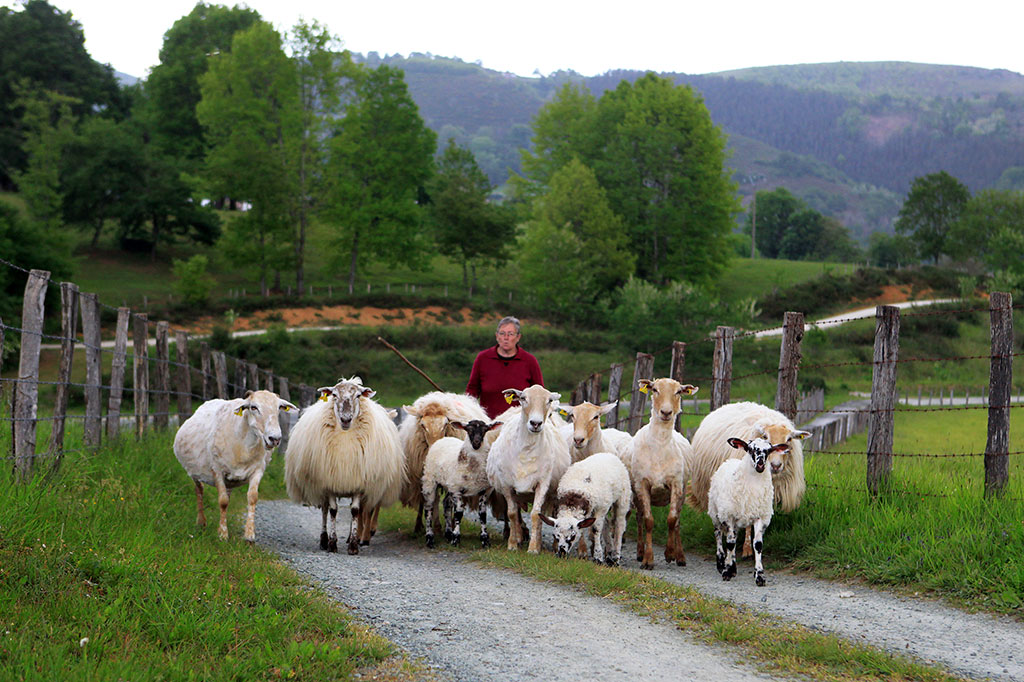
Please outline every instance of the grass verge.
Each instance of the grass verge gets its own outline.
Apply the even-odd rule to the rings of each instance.
[[[169,435],[156,435],[137,442],[128,439],[93,453],[78,452],[66,459],[59,474],[47,476],[41,470],[28,484],[17,484],[7,471],[0,478],[0,666],[6,679],[126,679],[167,680],[190,679],[337,679],[359,674],[390,680],[422,678],[416,668],[397,655],[392,645],[363,626],[266,551],[240,540],[240,519],[245,493],[232,495],[230,541],[217,540],[215,500],[207,490],[207,528],[195,527],[193,487],[171,454]]]

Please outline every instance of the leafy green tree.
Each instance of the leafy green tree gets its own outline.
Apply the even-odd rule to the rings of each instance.
[[[523,285],[526,291],[534,297],[534,305],[540,310],[574,320],[581,320],[592,314],[592,309],[588,306],[587,295],[593,288],[593,277],[583,265],[585,249],[581,239],[566,225],[558,226],[544,220],[536,220],[525,223],[519,242],[519,263]]]
[[[73,271],[70,253],[70,245],[64,236],[56,232],[37,229],[22,217],[16,209],[0,201],[0,253],[4,259],[26,269],[43,269],[51,272],[51,281],[69,280]],[[0,267],[0,317],[8,324],[20,318],[27,275],[19,270],[7,267]]]
[[[160,62],[151,72],[145,83],[145,90],[150,108],[149,117],[157,143],[164,152],[187,160],[186,168],[198,169],[206,147],[203,130],[196,113],[201,97],[200,79],[206,72],[211,61],[210,57],[228,52],[231,48],[233,36],[238,32],[250,27],[260,20],[259,12],[241,5],[230,7],[198,1],[191,12],[175,22],[165,34],[163,44],[159,54]]]
[[[436,243],[442,251],[454,256],[462,265],[464,286],[469,286],[469,268],[473,269],[473,286],[476,286],[475,265],[487,261],[501,262],[507,259],[508,244],[514,236],[515,222],[513,212],[505,206],[489,202],[488,198],[494,189],[486,175],[481,171],[471,151],[456,144],[454,138],[449,138],[447,145],[437,162],[437,169],[428,186],[429,207]]]
[[[214,280],[207,271],[209,261],[205,255],[197,254],[186,260],[174,259],[172,268],[175,278],[174,287],[176,292],[189,304],[196,305],[206,303],[215,284]]]
[[[863,260],[864,252],[851,236],[848,228],[833,217],[823,216],[822,228],[818,240],[813,249],[807,256],[811,260],[849,262]]]
[[[93,60],[85,49],[85,38],[80,24],[74,20],[70,12],[63,12],[44,0],[28,0],[20,10],[5,6],[0,8],[0,187],[11,189],[13,172],[24,169],[27,158],[19,125],[24,113],[17,89],[23,81],[28,81],[30,90],[54,92],[68,98],[71,114],[76,117],[85,117],[98,112],[119,116],[124,114],[127,104],[109,65],[101,65]]]
[[[868,256],[872,264],[880,267],[891,268],[911,264],[918,261],[916,245],[905,235],[891,235],[880,232],[874,232],[869,236]]]
[[[940,256],[947,253],[946,240],[951,227],[959,218],[970,197],[970,190],[955,178],[944,171],[915,178],[895,224],[896,233],[908,235],[918,247],[918,252],[923,259],[932,259],[937,263]]]
[[[1018,275],[1024,275],[1024,222],[1024,192],[1001,190],[984,190],[967,201],[957,221],[952,225],[948,237],[948,252],[958,260],[977,259],[993,272],[1004,271]]]
[[[266,291],[269,273],[290,266],[294,247],[288,216],[294,209],[298,177],[295,172],[294,141],[301,132],[301,117],[295,65],[283,52],[281,36],[268,23],[260,22],[235,35],[230,53],[218,55],[201,79],[202,98],[196,110],[211,145],[206,158],[205,177],[210,188],[219,196],[228,196],[251,205],[250,214],[242,224],[253,232],[244,252],[249,256],[249,247],[259,247],[260,252],[253,262],[259,274],[261,290]],[[234,241],[228,241],[225,246],[239,245]]]
[[[816,211],[805,207],[795,212],[789,217],[788,226],[782,237],[779,247],[779,258],[794,260],[805,260],[812,254],[824,231],[824,217]]]
[[[808,205],[785,188],[781,187],[774,190],[758,192],[756,196],[756,207],[751,205],[743,231],[750,235],[756,210],[756,243],[758,251],[763,257],[797,260],[832,260],[846,262],[859,259],[862,252],[850,235],[849,230],[834,218],[826,217]]]
[[[764,258],[780,258],[783,237],[789,228],[791,217],[803,207],[803,202],[784,187],[779,187],[774,190],[757,192],[755,199],[756,206],[752,206],[747,215],[745,233],[750,234],[756,214],[756,223],[753,227],[757,250]]]
[[[404,264],[414,267],[426,266],[422,258],[427,243],[421,211],[417,201],[431,173],[436,137],[425,125],[409,93],[401,71],[382,65],[357,79],[354,95],[332,141],[329,168],[329,214],[339,225],[335,243],[339,252],[348,254],[348,284],[353,287],[360,258],[383,261],[391,265]]]

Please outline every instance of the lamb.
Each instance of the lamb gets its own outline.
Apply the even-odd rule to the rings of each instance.
[[[710,484],[707,511],[713,523],[716,542],[716,567],[726,582],[736,575],[735,551],[738,528],[753,527],[753,545],[755,565],[754,577],[756,586],[765,586],[765,581],[762,560],[763,534],[772,519],[774,494],[771,474],[765,462],[774,453],[781,453],[790,448],[790,443],[773,444],[761,436],[748,442],[736,437],[727,439],[728,445],[750,456],[725,460],[713,475]]]
[[[630,467],[637,510],[638,541],[637,546],[637,559],[645,570],[653,570],[653,525],[652,506],[668,506],[667,527],[668,534],[664,556],[667,562],[685,566],[686,560],[678,526],[680,510],[684,498],[686,465],[692,454],[690,443],[674,429],[675,420],[681,409],[681,396],[695,394],[699,388],[689,384],[682,384],[670,378],[638,381],[639,391],[652,393],[651,419],[633,437],[630,454]]]
[[[247,391],[244,398],[229,400],[215,399],[204,402],[179,428],[175,436],[173,447],[175,455],[195,484],[198,526],[205,526],[206,522],[203,506],[203,484],[217,487],[220,510],[219,538],[228,540],[227,517],[229,489],[248,482],[248,506],[243,538],[250,543],[255,541],[254,523],[259,484],[271,459],[274,448],[279,445],[282,435],[279,419],[279,411],[299,410],[296,406],[270,391]]]
[[[567,435],[573,462],[578,462],[598,452],[612,452],[623,460],[633,438],[629,433],[613,428],[602,428],[599,420],[617,406],[618,400],[609,404],[598,406],[586,401],[574,406],[564,408],[572,427]],[[629,462],[622,461],[628,467]]]
[[[500,417],[504,424],[493,444],[487,460],[487,474],[489,482],[507,503],[507,517],[511,520],[507,548],[513,550],[519,547],[523,534],[519,518],[520,504],[524,507],[532,501],[530,538],[528,552],[538,554],[541,542],[540,515],[545,503],[549,503],[548,494],[553,492],[571,462],[567,443],[558,431],[564,423],[556,412],[560,394],[551,392],[540,385],[533,385],[524,390],[506,389],[503,394],[519,398],[521,410],[508,411]]]
[[[486,524],[486,507],[490,486],[486,473],[486,465],[489,446],[485,438],[487,433],[501,426],[501,422],[496,421],[489,423],[479,420],[472,420],[464,424],[457,421],[450,422],[452,426],[466,432],[465,438],[443,437],[433,443],[427,452],[422,479],[422,494],[424,502],[424,517],[431,519],[425,530],[427,548],[433,548],[437,515],[436,498],[440,489],[447,491],[445,507],[451,507],[452,519],[446,519],[445,538],[456,547],[460,542],[460,528],[466,496],[478,496],[478,511],[480,523],[480,539],[482,548],[490,545]]]
[[[423,528],[423,501],[421,481],[428,448],[441,437],[456,437],[460,439],[465,435],[451,424],[454,420],[463,424],[473,420],[488,422],[488,418],[476,398],[468,395],[434,391],[421,396],[410,406],[402,407],[410,418],[404,420],[399,429],[400,441],[405,454],[408,479],[401,496],[402,505],[417,509],[414,533],[419,533]]]
[[[693,436],[693,459],[690,465],[690,483],[687,503],[698,511],[706,511],[711,477],[725,459],[744,457],[743,453],[727,446],[728,437],[739,437],[747,441],[759,437],[765,438],[773,445],[788,443],[791,447],[774,451],[769,457],[775,504],[784,512],[789,512],[798,507],[806,490],[801,439],[810,436],[808,431],[797,430],[792,421],[780,412],[755,402],[741,402],[722,406],[708,414],[702,421]],[[746,532],[742,556],[751,555],[751,532]]]
[[[285,478],[288,494],[293,501],[320,507],[322,514],[321,549],[337,552],[336,514],[338,497],[352,497],[351,520],[346,550],[351,555],[359,554],[360,524],[367,525],[370,512],[380,505],[387,506],[397,501],[405,481],[405,458],[399,443],[398,430],[384,408],[371,399],[377,392],[363,384],[359,376],[340,380],[336,385],[318,388],[322,399],[305,409],[293,428],[285,458]],[[331,534],[327,533],[327,516],[331,517]]]
[[[573,544],[583,529],[590,527],[592,559],[596,562],[616,566],[620,565],[622,540],[632,496],[629,474],[625,466],[615,454],[608,452],[599,452],[570,465],[559,482],[557,490],[557,504],[558,514],[554,519],[542,514],[540,519],[548,525],[553,526],[558,556],[565,556],[570,552]],[[614,508],[614,530],[611,540],[611,547],[605,548],[603,543],[606,515]],[[586,556],[587,552],[581,539],[579,549],[581,557]]]

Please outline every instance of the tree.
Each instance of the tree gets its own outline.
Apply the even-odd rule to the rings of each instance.
[[[470,286],[468,271],[472,264],[474,273],[473,286],[476,287],[475,264],[485,261],[500,262],[507,258],[507,248],[514,235],[515,223],[512,211],[502,205],[490,203],[487,199],[494,189],[486,175],[481,171],[471,151],[456,144],[454,138],[449,138],[448,143],[437,164],[437,170],[428,187],[429,207],[436,243],[443,252],[455,256],[462,264],[464,286]]]
[[[125,113],[127,104],[109,65],[100,65],[91,58],[85,48],[82,28],[69,12],[63,12],[43,0],[28,0],[20,11],[7,7],[0,7],[0,187],[10,189],[12,182],[12,173],[25,167],[26,158],[18,123],[24,116],[23,106],[17,102],[19,85],[28,80],[30,90],[53,92],[68,98],[71,114],[76,117],[85,117],[99,112],[119,116]]]
[[[200,165],[206,146],[203,130],[196,113],[201,97],[200,78],[206,73],[212,56],[229,53],[235,33],[250,27],[260,20],[259,12],[241,5],[230,7],[198,2],[189,14],[177,20],[164,36],[164,41],[159,54],[160,62],[152,71],[146,81],[145,90],[151,110],[149,116],[158,145],[165,152],[188,161],[185,167],[194,170]]]
[[[788,225],[779,245],[779,258],[794,260],[803,260],[809,257],[820,240],[824,230],[824,217],[816,211],[806,207],[798,210],[789,216]]]
[[[898,215],[895,227],[897,233],[909,235],[918,248],[921,258],[932,259],[937,263],[941,255],[946,254],[946,239],[952,225],[957,221],[971,196],[967,187],[945,171],[916,177]]]
[[[984,190],[968,200],[964,206],[959,218],[950,229],[947,242],[948,252],[958,260],[976,259],[982,263],[992,272],[1003,271],[1024,276],[1024,259],[1020,258],[1024,250],[1024,193],[1004,190]]]
[[[555,172],[575,158],[591,160],[597,149],[590,137],[598,102],[585,86],[568,81],[558,90],[550,101],[540,109],[533,121],[532,150],[524,149],[520,152],[523,175],[511,178],[520,199],[529,200],[543,193]]]
[[[916,245],[905,235],[891,235],[880,232],[873,232],[869,238],[868,256],[872,264],[880,267],[891,268],[911,264],[918,261]]]
[[[805,205],[785,187],[779,187],[774,190],[757,192],[756,197],[756,247],[763,258],[780,258],[783,237],[789,228],[792,216]],[[745,228],[747,235],[751,232],[754,207],[751,208]]]
[[[556,225],[544,220],[533,220],[526,223],[519,245],[519,259],[522,281],[526,291],[535,296],[535,305],[541,310],[576,320],[582,320],[593,313],[586,300],[593,289],[593,276],[583,265],[586,251],[581,239],[566,225]]]
[[[70,244],[58,233],[42,230],[32,226],[12,207],[0,201],[0,253],[4,259],[12,262],[25,269],[43,269],[51,272],[51,281],[55,282],[70,278],[72,273],[72,260],[70,254]],[[14,268],[0,267],[0,317],[9,325],[12,321],[20,319],[27,274]]]
[[[423,267],[421,257],[425,249],[425,237],[417,199],[431,173],[436,137],[425,125],[409,93],[401,71],[383,65],[367,71],[357,80],[353,102],[349,106],[332,141],[329,178],[329,215],[340,225],[335,242],[339,250],[348,254],[348,285],[353,288],[360,257],[381,260],[391,265],[404,264],[414,267]]]
[[[267,291],[267,273],[289,266],[294,252],[289,216],[294,212],[298,178],[295,172],[295,141],[301,134],[301,117],[295,65],[283,52],[281,36],[268,23],[260,22],[235,35],[230,53],[218,55],[201,79],[202,98],[196,112],[206,131],[211,146],[206,158],[204,177],[215,194],[234,198],[250,205],[249,216],[240,225],[251,231],[248,239],[227,241],[225,246],[243,246],[242,253],[234,253],[235,260],[252,258],[251,247],[259,250],[252,262],[259,273],[261,290]]]

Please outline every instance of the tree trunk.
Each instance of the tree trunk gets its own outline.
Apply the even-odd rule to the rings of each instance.
[[[155,262],[157,255],[157,247],[162,229],[162,225],[163,217],[155,214],[152,217],[152,242],[150,254],[151,262]]]
[[[468,274],[468,269],[467,260],[463,259],[462,263],[463,279],[464,288],[468,289],[469,285]]]
[[[359,233],[357,229],[353,236],[348,283],[348,287],[350,294],[354,289],[354,285],[356,273],[358,250],[358,243]]]
[[[100,236],[104,221],[101,217],[97,221],[96,227],[93,233],[93,236],[90,244],[91,248],[95,248],[98,244],[98,240]]]

